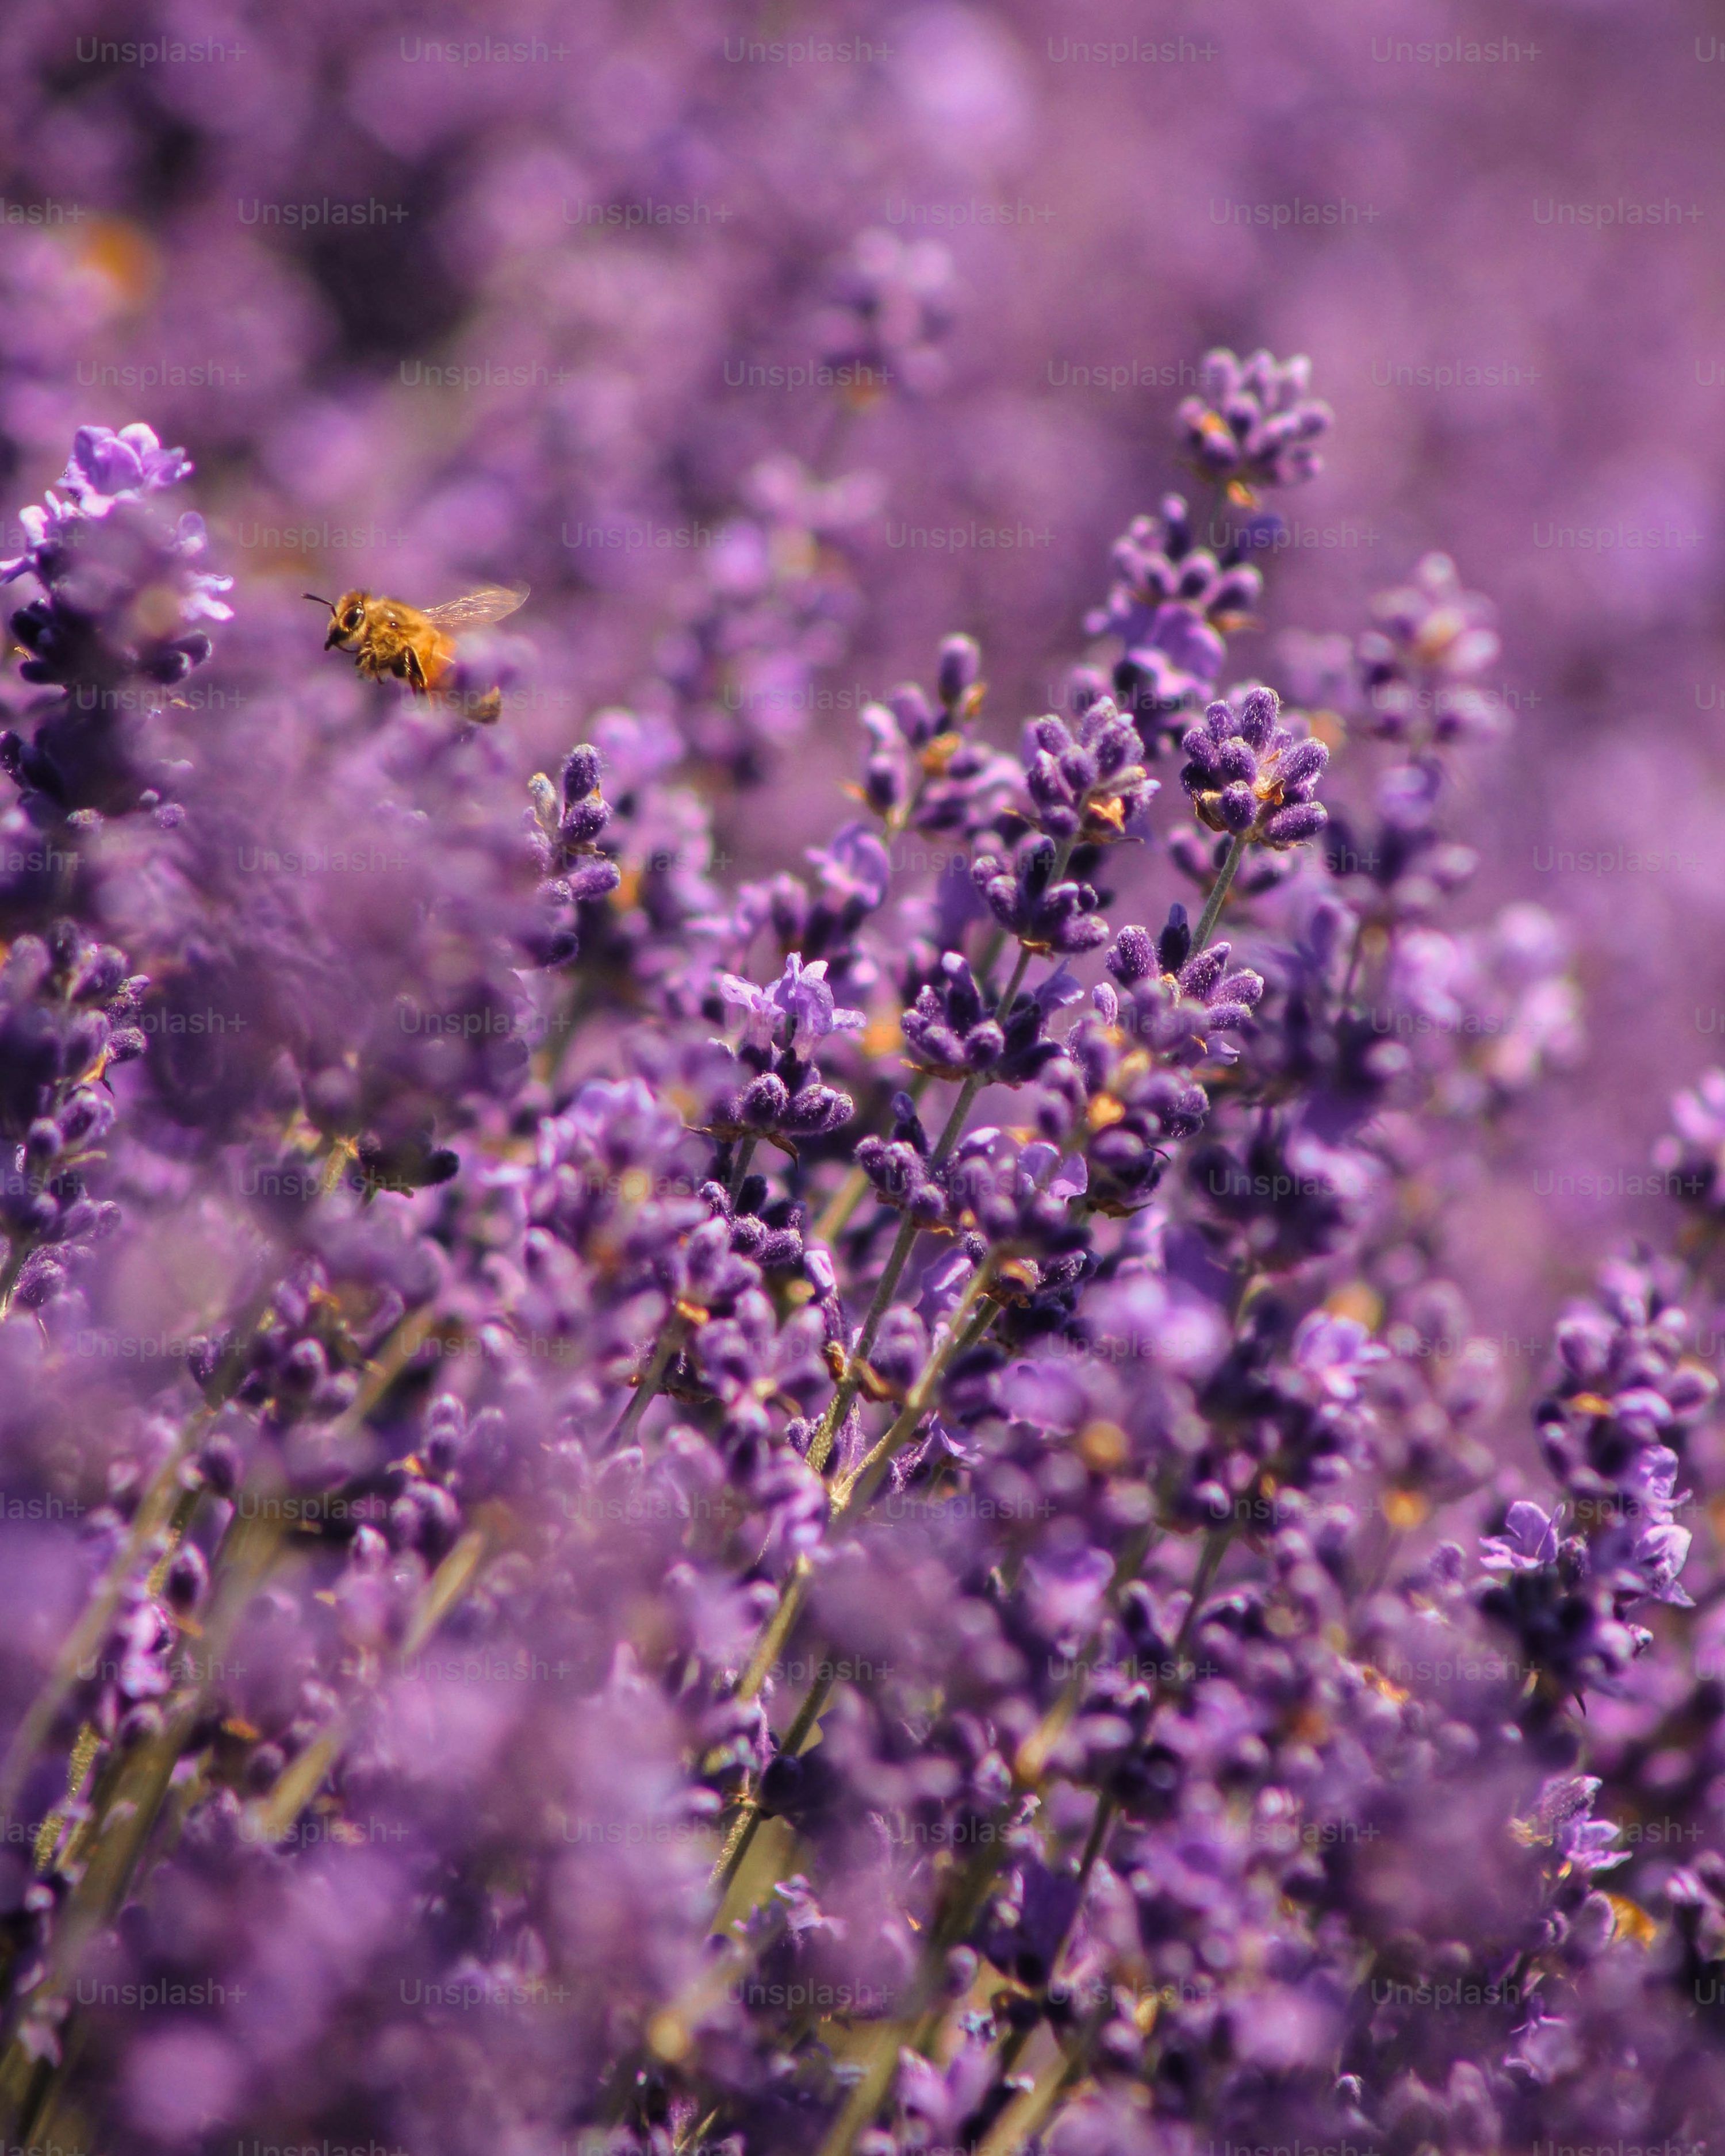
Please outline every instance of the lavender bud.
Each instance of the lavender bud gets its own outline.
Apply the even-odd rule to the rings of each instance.
[[[163,1578],[163,1594],[169,1605],[181,1614],[188,1614],[201,1604],[208,1584],[208,1566],[201,1551],[193,1545],[182,1543],[173,1553]]]
[[[577,903],[588,902],[607,896],[621,884],[621,873],[616,863],[608,860],[594,859],[580,862],[571,867],[567,880],[571,900]]]
[[[1278,721],[1279,700],[1275,690],[1260,685],[1248,690],[1240,702],[1239,732],[1254,750],[1261,751],[1269,742]]]
[[[1290,804],[1275,812],[1266,820],[1262,833],[1266,844],[1280,847],[1299,844],[1316,835],[1327,822],[1327,812],[1322,803],[1312,802]]]
[[[582,744],[572,750],[563,763],[561,780],[563,801],[572,808],[598,791],[601,783],[601,761],[598,749],[590,745]]]
[[[1286,788],[1304,785],[1315,779],[1327,766],[1329,752],[1324,743],[1307,737],[1298,742],[1281,754],[1275,767],[1276,776]]]
[[[954,710],[980,675],[981,649],[973,639],[964,635],[952,635],[945,639],[941,645],[937,669],[937,691],[942,704],[950,711]]]
[[[1105,963],[1110,973],[1123,986],[1130,987],[1158,971],[1158,948],[1146,928],[1137,926],[1129,925],[1122,928]]]
[[[914,683],[904,683],[890,691],[886,701],[907,745],[914,748],[922,747],[932,737],[936,729],[935,716],[922,689]]]
[[[790,1096],[783,1081],[771,1072],[758,1075],[745,1091],[740,1106],[739,1120],[753,1129],[764,1130],[774,1128],[783,1121],[789,1107]]]
[[[1156,965],[1162,973],[1178,973],[1185,963],[1191,947],[1192,934],[1184,906],[1178,901],[1171,905],[1166,922],[1158,937],[1156,948]]]

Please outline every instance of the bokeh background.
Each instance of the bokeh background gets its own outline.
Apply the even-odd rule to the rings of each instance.
[[[314,663],[322,624],[299,595],[362,584],[429,603],[485,577],[530,582],[523,678],[503,750],[531,774],[618,701],[665,711],[703,751],[730,876],[799,865],[856,762],[856,711],[962,629],[983,640],[998,738],[1054,701],[1106,584],[1110,542],[1179,478],[1170,418],[1207,346],[1306,352],[1337,418],[1322,477],[1290,498],[1260,628],[1235,647],[1240,670],[1287,685],[1290,633],[1357,632],[1370,598],[1435,547],[1498,606],[1507,733],[1466,812],[1481,871],[1457,905],[1463,926],[1519,897],[1548,907],[1570,937],[1588,1012],[1585,1052],[1533,1110],[1506,1119],[1450,1231],[1483,1326],[1530,1339],[1627,1222],[1666,1212],[1636,1193],[1671,1091],[1717,1058],[1725,1025],[1725,627],[1719,501],[1725,452],[1725,25],[1703,6],[1302,0],[759,8],[687,4],[416,8],[330,0],[277,7],[14,0],[0,10],[0,501],[8,521],[54,477],[77,424],[146,420],[196,458],[196,492],[239,608],[187,721],[224,732],[269,722],[268,683]],[[1153,850],[1132,872],[1147,914],[1180,887]],[[885,300],[877,339],[847,341],[859,289]]]

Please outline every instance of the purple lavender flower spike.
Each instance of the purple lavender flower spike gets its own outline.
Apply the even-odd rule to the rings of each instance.
[[[1295,485],[1314,477],[1322,466],[1315,446],[1334,423],[1329,408],[1309,394],[1310,362],[1301,356],[1280,363],[1261,349],[1242,362],[1230,351],[1219,348],[1207,354],[1202,367],[1202,395],[1188,399],[1178,408],[1178,424],[1188,453],[1204,473],[1244,489]]]
[[[1278,701],[1272,690],[1259,688],[1248,690],[1236,705],[1219,699],[1208,706],[1204,726],[1189,730],[1182,744],[1188,759],[1180,778],[1200,820],[1212,829],[1255,844],[1281,850],[1315,837],[1327,822],[1327,811],[1315,798],[1317,783],[1329,758],[1327,747],[1309,736],[1299,737],[1278,722]]]
[[[1112,550],[1115,579],[1105,603],[1086,619],[1089,633],[1118,637],[1125,648],[1112,672],[1115,692],[1153,743],[1191,700],[1212,695],[1225,656],[1225,638],[1250,618],[1262,594],[1263,578],[1256,566],[1240,561],[1230,536],[1218,545],[1195,531],[1184,496],[1168,495],[1157,516],[1136,519]]]

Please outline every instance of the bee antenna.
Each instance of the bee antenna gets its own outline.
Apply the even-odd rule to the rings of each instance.
[[[305,593],[301,595],[315,603],[326,606],[334,612],[334,603],[316,594]]]

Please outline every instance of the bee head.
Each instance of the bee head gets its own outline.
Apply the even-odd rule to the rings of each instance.
[[[350,649],[363,627],[368,597],[363,591],[353,590],[346,593],[331,603],[310,593],[305,595],[330,607],[331,619],[324,649],[341,648]]]

